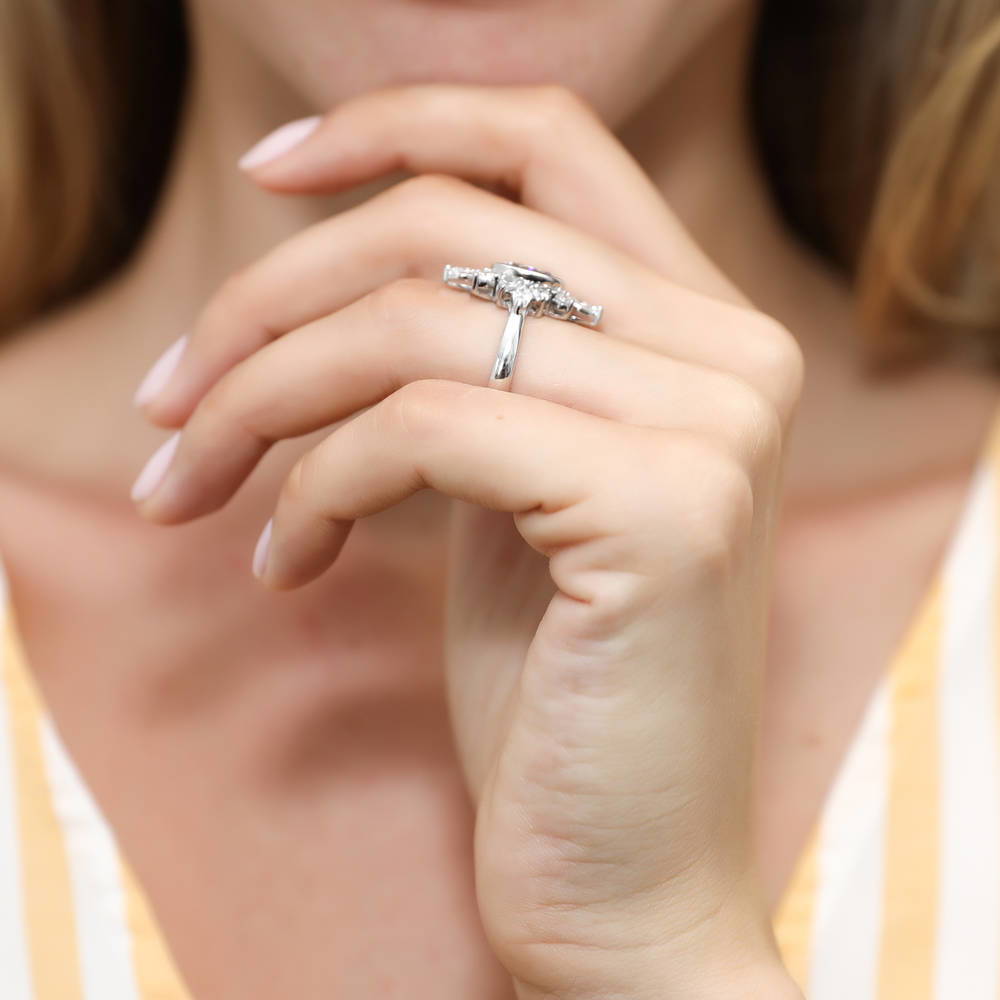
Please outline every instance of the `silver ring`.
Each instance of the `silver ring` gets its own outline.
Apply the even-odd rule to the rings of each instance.
[[[533,267],[512,262],[499,262],[482,269],[445,265],[442,279],[450,286],[489,300],[508,310],[509,314],[501,336],[494,364],[488,382],[490,387],[509,391],[521,333],[527,316],[547,316],[595,327],[600,321],[604,307],[576,299],[562,287],[561,281],[552,274]]]

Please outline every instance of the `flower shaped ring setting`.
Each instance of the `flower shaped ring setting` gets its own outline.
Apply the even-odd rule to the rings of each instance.
[[[603,307],[574,298],[554,275],[534,267],[511,262],[499,262],[482,269],[445,265],[442,280],[452,287],[492,301],[499,307],[507,309],[509,314],[499,343],[495,361],[488,382],[489,387],[509,391],[521,333],[527,316],[546,316],[596,327],[603,313]]]

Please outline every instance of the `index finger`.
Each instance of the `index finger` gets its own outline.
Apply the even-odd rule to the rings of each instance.
[[[302,120],[283,126],[285,136],[306,136],[277,156],[273,154],[283,146],[277,130],[244,155],[240,163],[264,188],[291,193],[335,193],[396,171],[449,174],[514,193],[523,204],[600,238],[679,284],[714,297],[744,305],[748,301],[694,241],[640,165],[581,98],[562,86],[507,86],[427,84],[378,89],[346,101],[304,128]]]

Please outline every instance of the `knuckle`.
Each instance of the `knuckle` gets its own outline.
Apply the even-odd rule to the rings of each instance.
[[[751,481],[743,464],[702,433],[656,430],[644,435],[639,447],[621,449],[610,482],[615,484],[578,507],[578,513],[595,537],[587,546],[559,545],[550,556],[550,573],[558,587],[586,601],[588,618],[602,635],[638,614],[661,609],[665,600],[730,586],[749,548],[753,531],[755,500]]]
[[[299,457],[290,470],[281,486],[278,502],[279,506],[292,505],[299,507],[307,505],[310,494],[309,485],[311,478],[310,468],[312,461],[312,452],[308,452]]]
[[[662,571],[657,577],[640,570],[596,568],[587,565],[587,558],[576,547],[568,546],[558,550],[549,560],[550,574],[557,587],[586,603],[586,622],[567,632],[561,642],[571,644],[574,649],[586,648],[592,638],[626,634],[630,623],[660,596],[662,589]]]
[[[443,309],[454,304],[445,300],[452,293],[448,286],[417,277],[403,277],[394,280],[374,290],[366,298],[373,340],[371,346],[384,358],[389,385],[394,387],[406,384],[416,371],[427,368],[426,360],[440,346],[441,326],[436,319],[441,317]]]
[[[377,412],[378,430],[390,433],[401,434],[412,440],[421,440],[437,434],[454,395],[453,387],[446,380],[422,379],[407,383],[386,398],[376,408]]]
[[[762,387],[781,415],[787,419],[795,408],[801,392],[804,376],[804,359],[801,347],[792,333],[782,324],[772,317],[762,313],[755,313],[753,321],[755,335],[754,339],[755,361]]]
[[[734,562],[750,538],[755,504],[752,483],[745,467],[731,456],[704,439],[692,437],[675,443],[671,459],[660,464],[667,474],[663,483],[665,505],[670,512],[669,558],[677,562],[676,571],[693,575],[697,580],[726,578],[731,572]]]
[[[730,386],[725,394],[727,432],[736,443],[734,454],[750,466],[755,467],[777,459],[781,453],[783,434],[783,424],[776,404],[762,392],[733,374]]]
[[[399,331],[410,329],[429,304],[429,300],[438,296],[438,286],[422,278],[407,276],[390,281],[369,293],[367,297],[367,302],[372,314],[376,329],[392,334],[395,342],[399,340]]]
[[[298,457],[281,484],[276,505],[276,513],[292,511],[298,512],[291,520],[334,521],[343,517],[350,517],[351,513],[339,491],[331,487],[330,462],[322,446],[318,444]]]
[[[329,522],[335,520],[343,513],[343,505],[330,485],[329,476],[324,477],[322,452],[317,448],[313,448],[301,455],[294,463],[281,484],[275,506],[275,519],[286,518],[292,523],[317,522]]]
[[[421,261],[426,260],[429,250],[441,242],[441,235],[447,232],[456,214],[470,210],[470,197],[477,189],[457,178],[446,174],[428,173],[405,179],[378,196],[377,204],[383,216],[382,223],[391,234],[396,249],[408,263],[406,273],[413,275],[421,272]]]
[[[706,586],[723,586],[730,580],[751,539],[755,504],[751,479],[743,464],[706,435],[693,432],[655,431],[640,448],[623,450],[616,465],[615,488],[603,491],[596,510],[590,516],[604,525],[601,544],[575,556],[569,548],[562,557],[576,577],[584,570],[601,583],[603,597],[611,609],[637,603],[645,594],[657,601],[667,587],[671,592],[696,590]],[[626,483],[635,483],[635,489],[622,488]],[[614,566],[619,574],[604,572]]]
[[[224,278],[207,304],[203,308],[199,326],[208,330],[245,319],[253,316],[256,311],[254,305],[256,283],[251,265],[234,271]]]
[[[591,119],[595,116],[593,110],[581,96],[572,89],[562,84],[551,83],[542,85],[535,89],[535,99],[534,104],[540,125],[547,129],[560,128],[568,122],[577,122],[581,119]]]
[[[393,203],[401,203],[404,209],[420,217],[431,206],[451,201],[468,190],[469,184],[453,176],[442,173],[425,173],[399,181],[381,196]]]
[[[233,369],[222,376],[215,384],[211,386],[199,402],[195,412],[195,416],[199,424],[208,424],[212,426],[220,426],[232,423],[238,410],[239,402],[239,389],[235,375],[239,369]]]
[[[230,436],[234,435],[262,443],[273,443],[259,429],[266,423],[266,414],[254,411],[254,407],[247,404],[253,395],[247,392],[244,383],[244,368],[238,366],[222,376],[207,392],[198,404],[191,425],[196,426],[213,437],[221,433]]]
[[[745,544],[750,537],[755,505],[754,490],[745,469],[735,461],[724,461],[714,476],[711,492],[714,499],[715,522],[716,527],[711,536],[721,538],[728,552]]]

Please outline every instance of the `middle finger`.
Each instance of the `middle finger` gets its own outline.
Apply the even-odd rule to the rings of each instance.
[[[151,494],[138,497],[145,517],[167,523],[187,520],[220,508],[231,496],[274,442],[318,430],[382,400],[405,384],[429,377],[485,385],[504,321],[503,313],[491,304],[422,279],[403,279],[389,284],[341,310],[306,325],[259,350],[227,373],[205,396],[183,429],[162,447],[172,455],[167,472]],[[752,469],[763,441],[771,440],[777,416],[760,393],[733,373],[662,355],[622,336],[621,321],[604,332],[546,317],[529,317],[512,383],[516,391],[625,423],[706,433]]]
[[[605,314],[620,319],[620,336],[682,360],[733,371],[768,394],[773,366],[773,331],[747,321],[750,311],[671,282],[598,239],[534,211],[451,178],[425,176],[402,183],[366,203],[298,233],[244,271],[229,279],[202,311],[169,384],[144,408],[148,417],[161,426],[178,427],[186,421],[201,398],[224,373],[264,345],[313,320],[344,307],[392,280],[407,276],[439,279],[443,263],[477,266],[496,260],[521,259],[572,276],[571,293],[605,306]],[[735,344],[730,330],[737,324],[742,328],[739,342]]]

